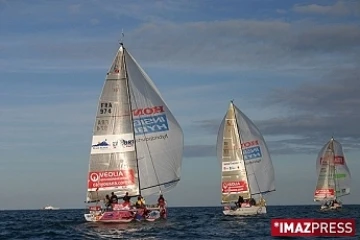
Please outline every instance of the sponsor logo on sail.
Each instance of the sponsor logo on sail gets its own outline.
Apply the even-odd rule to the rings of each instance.
[[[356,232],[356,224],[355,219],[332,219],[329,218],[325,219],[271,219],[271,236],[276,237],[334,237],[348,237],[355,236]]]
[[[222,163],[223,167],[223,171],[229,171],[240,170],[240,161],[233,161],[229,162],[224,162]]]
[[[315,192],[315,197],[329,197],[334,196],[335,191],[333,190],[335,189],[316,189]]]
[[[222,193],[226,193],[243,192],[248,190],[248,189],[246,181],[229,181],[225,182],[222,182]]]
[[[346,176],[346,173],[337,173],[339,174],[335,174],[335,178],[339,179],[344,178],[346,178],[347,174]]]
[[[99,142],[96,144],[92,145],[93,149],[96,149],[107,148],[109,148],[107,147],[111,145],[107,142],[107,139],[103,140],[105,141]]]
[[[257,141],[259,140],[252,140],[254,141],[250,141],[242,143],[241,146],[243,154],[243,158],[245,161],[248,160],[260,159],[262,156],[262,154],[259,142]]]
[[[90,189],[102,188],[111,187],[126,187],[129,185],[134,185],[135,183],[135,177],[134,170],[132,169],[127,169],[129,170],[109,171],[95,171],[89,172],[89,176],[88,187]]]
[[[154,107],[141,108],[133,110],[133,119],[135,135],[148,134],[167,131],[169,130],[168,122],[167,117],[164,110],[164,106],[152,106]]]
[[[133,151],[135,148],[135,142],[133,133],[125,133],[127,134],[109,135],[94,135],[93,138],[92,149],[91,154],[100,154],[107,153],[122,152]]]
[[[321,165],[326,164],[328,164],[330,161],[330,164],[340,165],[344,165],[345,163],[345,158],[343,156],[339,156],[331,157],[333,156],[329,156],[327,157],[321,157],[320,159],[320,163]]]
[[[339,193],[344,194],[348,193],[348,190],[345,188],[339,190],[337,190],[336,193]]]
[[[120,140],[113,142],[113,146],[115,149],[118,145],[119,143],[120,141],[120,143],[123,148],[132,147],[133,147],[135,142],[134,140],[130,140],[120,139]]]
[[[93,182],[97,182],[99,180],[99,176],[98,173],[91,173],[90,176],[90,180]]]

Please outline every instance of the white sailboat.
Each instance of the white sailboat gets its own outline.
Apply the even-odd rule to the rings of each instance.
[[[275,190],[275,182],[274,171],[269,152],[266,144],[262,135],[253,122],[231,102],[226,114],[221,123],[218,134],[217,143],[217,156],[222,166],[221,177],[221,204],[224,205],[223,215],[238,215],[243,216],[250,215],[265,214],[267,211],[264,195]],[[239,197],[244,200],[241,204],[237,204]],[[231,206],[234,202],[237,206]]]
[[[59,208],[58,207],[54,207],[50,205],[48,205],[44,207],[41,209],[46,210],[59,210]]]
[[[325,144],[319,153],[316,162],[316,168],[318,177],[315,191],[314,196],[314,202],[321,202],[321,210],[334,210],[342,208],[342,203],[340,198],[346,195],[350,194],[351,175],[348,167],[347,166],[346,159],[343,152],[342,145],[332,137],[330,141]]]
[[[162,194],[174,188],[180,180],[183,149],[183,131],[166,104],[160,93],[152,81],[121,42],[120,47],[107,74],[98,104],[98,108],[94,126],[89,165],[87,195],[86,203],[96,203],[89,207],[90,212],[84,215],[87,221],[104,222],[129,222],[135,219],[145,219],[151,221],[161,217],[166,218],[167,214],[166,206],[162,205],[146,209],[151,213],[142,215],[144,209],[135,209],[127,204],[113,204],[112,210],[104,210],[98,203],[113,192],[120,200],[127,192],[131,198],[144,197],[156,194]]]

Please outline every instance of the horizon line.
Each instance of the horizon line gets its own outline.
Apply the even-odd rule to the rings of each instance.
[[[49,210],[41,208],[37,208],[21,209],[0,209],[0,211],[35,211],[39,210],[46,211],[52,211],[71,210],[84,210],[88,209],[87,207],[83,208],[60,208],[59,206],[59,209],[51,210]],[[267,207],[287,207],[306,206],[318,206],[318,204],[293,204],[285,205],[279,204],[281,205],[267,205]],[[219,205],[213,206],[215,205],[211,206],[172,206],[167,208],[219,208],[223,206]],[[345,206],[355,206],[360,205],[360,203],[356,204],[345,204]]]

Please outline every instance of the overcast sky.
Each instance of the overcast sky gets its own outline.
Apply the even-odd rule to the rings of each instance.
[[[107,71],[116,52],[123,28],[125,35],[124,44],[156,84],[184,131],[185,145],[181,182],[166,196],[171,206],[220,205],[220,167],[216,159],[215,148],[217,130],[231,99],[250,118],[257,124],[267,140],[275,169],[277,190],[268,199],[269,205],[288,204],[312,204],[316,181],[315,160],[318,150],[333,136],[343,144],[353,179],[352,194],[344,199],[344,203],[360,203],[359,148],[360,132],[360,96],[360,1],[354,1],[222,0],[106,1],[92,0],[54,1],[0,0],[0,200],[2,209],[40,208],[47,204],[68,208],[84,208],[91,137],[98,99]]]

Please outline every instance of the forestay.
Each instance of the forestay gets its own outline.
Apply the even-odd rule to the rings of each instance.
[[[227,120],[232,118],[227,115],[232,108],[235,114],[236,122],[236,126],[238,130],[239,142],[234,148],[238,148],[236,152],[237,156],[241,156],[240,160],[245,164],[245,168],[248,184],[249,191],[251,195],[255,195],[267,193],[275,190],[275,182],[274,171],[268,148],[262,135],[253,122],[232,103],[230,103],[229,109],[222,121],[219,129],[217,141],[217,157],[222,165],[223,159],[223,152],[226,148],[224,143],[227,136],[227,125],[232,123]],[[225,198],[227,194],[223,194],[222,201],[237,201],[233,198]],[[242,175],[238,175],[237,181],[242,181]],[[224,174],[221,181],[227,181]],[[233,196],[240,195],[238,194]],[[239,151],[241,147],[241,151]]]

